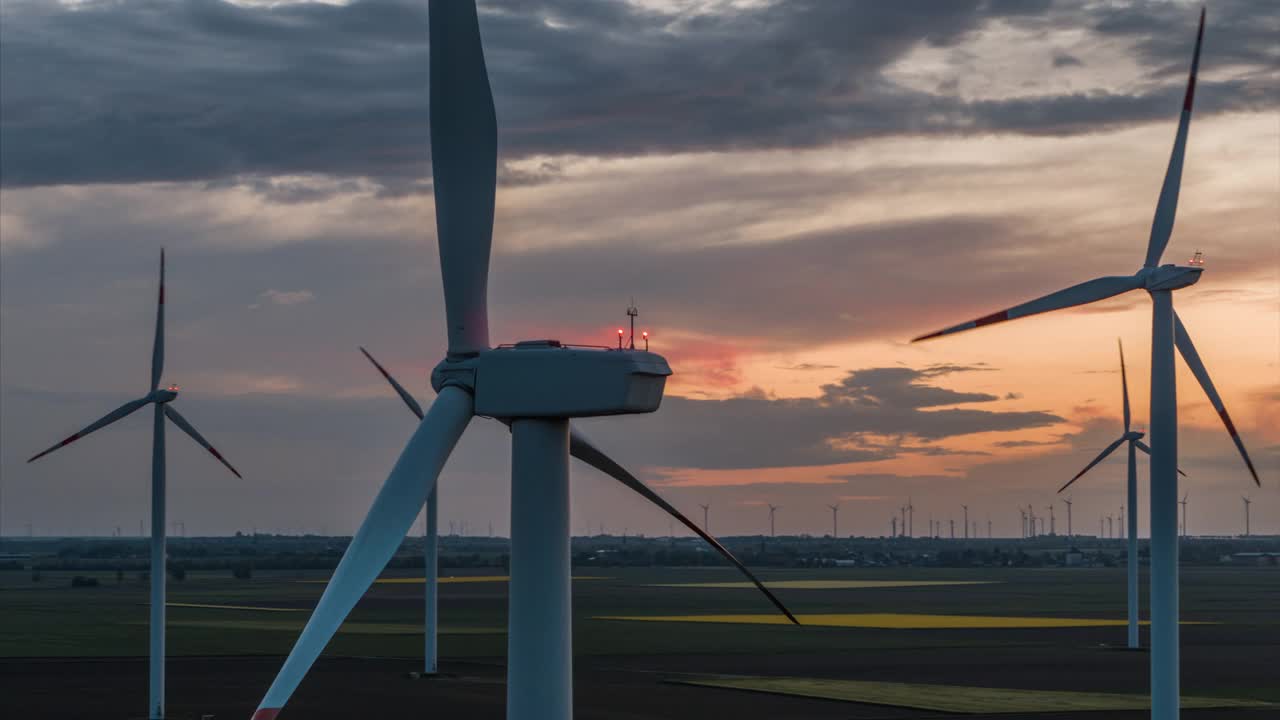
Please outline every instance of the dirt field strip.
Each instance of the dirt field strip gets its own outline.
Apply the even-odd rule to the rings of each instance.
[[[437,580],[438,584],[495,583],[502,583],[509,582],[510,577],[505,575],[495,576],[464,576],[442,577]],[[425,577],[398,577],[396,578],[380,578],[374,581],[375,584],[394,585],[408,584],[420,585],[425,583]],[[600,576],[575,576],[571,579],[575,581],[606,580],[613,578]],[[327,584],[330,580],[316,580],[312,579],[294,581],[301,584]]]
[[[296,633],[302,630],[304,623],[300,621],[280,620],[237,619],[233,620],[213,619],[189,619],[175,620],[171,619],[166,622],[169,627],[176,627],[231,630],[274,631]],[[338,633],[360,635],[416,635],[424,632],[421,624],[401,623],[346,622],[339,628]],[[437,628],[440,635],[499,635],[505,633],[504,628],[492,627],[444,627]],[[129,624],[145,625],[144,621]]]
[[[796,616],[803,626],[886,629],[963,629],[1030,628],[1113,627],[1126,625],[1128,621],[1121,619],[1100,619],[1045,617],[1017,617],[919,614],[861,613],[857,614],[801,614]],[[790,625],[788,618],[773,614],[725,614],[718,615],[622,616],[598,616],[592,619],[628,621],[751,624]],[[1216,624],[1204,622],[1182,622],[1183,625]]]
[[[772,677],[718,677],[696,680],[670,680],[674,683],[779,694],[956,713],[995,713],[1146,710],[1149,706],[1149,697],[1145,695],[1064,691],[1048,691],[902,683],[854,681],[829,679]],[[1245,699],[1192,697],[1183,696],[1182,707],[1188,709],[1227,708],[1258,708],[1273,707],[1269,702]]]
[[[867,589],[924,587],[1001,584],[1001,581],[926,581],[832,580],[791,580],[765,582],[766,586],[772,589],[809,589],[814,590],[837,589]],[[685,588],[748,589],[755,589],[755,585],[749,582],[704,582],[702,583],[672,583],[652,584],[648,587]]]
[[[297,613],[302,612],[310,612],[310,609],[261,606],[252,606],[194,603],[167,602],[165,607],[178,608],[189,608],[246,611],[263,612]]]

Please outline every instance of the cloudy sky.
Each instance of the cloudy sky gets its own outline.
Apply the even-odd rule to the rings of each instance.
[[[919,529],[971,507],[971,519],[1016,537],[1019,504],[1045,514],[1057,488],[1121,431],[1117,337],[1125,343],[1137,424],[1146,425],[1150,303],[1142,294],[916,346],[908,338],[1102,274],[1129,274],[1140,266],[1184,88],[1199,7],[1184,3],[643,1],[585,2],[482,3],[480,17],[499,121],[500,180],[489,293],[494,342],[539,337],[608,344],[631,297],[674,373],[659,414],[583,422],[597,441],[691,516],[710,502],[713,533],[756,533],[768,528],[764,503],[779,504],[778,532],[828,532],[830,502],[841,501],[842,532],[884,534],[899,505],[913,497]],[[149,420],[141,413],[30,466],[24,459],[146,389],[159,247],[169,249],[167,381],[183,385],[179,408],[246,476],[237,481],[182,435],[170,432],[170,515],[194,534],[252,529],[352,533],[414,424],[356,348],[363,343],[421,397],[445,346],[427,131],[427,22],[424,3],[395,0],[313,3],[200,0],[4,1],[0,11],[0,512],[4,534],[133,533],[148,510]],[[1262,474],[1258,491],[1190,374],[1180,365],[1181,452],[1192,533],[1240,532],[1243,494],[1253,495],[1253,531],[1280,532],[1280,45],[1280,8],[1271,2],[1212,1],[1177,224],[1166,261],[1206,253],[1205,277],[1176,301]],[[508,529],[509,436],[497,423],[475,420],[442,478],[442,523]],[[574,466],[574,528],[666,534],[668,518],[602,475]],[[1090,532],[1123,502],[1123,462],[1118,455],[1075,486],[1075,530]]]

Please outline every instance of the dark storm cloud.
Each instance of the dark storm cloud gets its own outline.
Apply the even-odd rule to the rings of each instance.
[[[628,457],[648,457],[648,464],[705,469],[739,469],[812,466],[884,460],[907,454],[946,455],[963,453],[927,444],[973,433],[1020,430],[1048,426],[1065,421],[1052,413],[940,407],[998,401],[997,395],[960,392],[936,385],[936,379],[951,373],[972,371],[962,367],[913,369],[896,367],[862,369],[849,372],[841,382],[825,386],[817,398],[771,398],[757,392],[718,401],[673,397],[664,399],[661,416],[637,417],[624,428],[615,423],[583,423],[615,447],[627,448]]]
[[[746,148],[810,147],[855,138],[905,133],[1004,132],[1065,134],[1167,118],[1182,88],[1173,68],[1185,72],[1192,19],[1183,7],[1051,9],[1044,2],[785,2],[756,8],[665,14],[618,2],[577,3],[566,0],[485,5],[482,22],[500,121],[503,158],[562,153],[613,155]],[[226,178],[238,176],[313,173],[374,178],[395,193],[422,189],[427,170],[427,57],[425,4],[385,0],[359,0],[346,6],[307,4],[242,7],[215,0],[145,0],[59,4],[18,0],[0,8],[0,180],[5,186]],[[951,95],[908,90],[887,80],[882,70],[919,45],[951,46],[996,19],[1033,28],[1095,26],[1099,33],[1133,39],[1156,77],[1130,94],[1089,93],[967,103]],[[1278,12],[1272,3],[1214,4],[1212,39],[1215,54],[1250,71],[1229,81],[1201,81],[1206,111],[1275,106],[1266,74],[1274,64]],[[537,182],[555,174],[505,172],[506,182]]]

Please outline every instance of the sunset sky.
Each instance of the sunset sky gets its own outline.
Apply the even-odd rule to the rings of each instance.
[[[910,338],[1101,275],[1130,274],[1140,267],[1184,92],[1199,4],[1095,2],[574,2],[482,3],[480,19],[499,122],[499,181],[489,299],[493,342],[550,337],[577,343],[611,344],[630,300],[674,371],[658,414],[581,421],[592,438],[691,517],[709,502],[714,534],[765,533],[773,502],[780,534],[830,532],[830,503],[841,501],[841,534],[881,535],[910,496],[919,533],[933,519],[970,519],[1017,537],[1020,505],[1045,514],[1057,488],[1121,433],[1118,338],[1124,342],[1136,425],[1147,425],[1150,304],[1144,293],[911,346]],[[150,426],[142,412],[30,466],[28,457],[147,389],[159,248],[168,250],[166,381],[183,385],[178,407],[245,475],[236,480],[180,433],[169,433],[169,517],[196,535],[258,530],[353,533],[415,424],[356,347],[363,344],[422,399],[445,344],[427,129],[426,3],[385,0],[327,3],[156,0],[60,2],[4,0],[0,18],[0,515],[4,534],[133,534],[148,511]],[[1245,494],[1251,496],[1254,533],[1280,533],[1280,4],[1211,1],[1176,228],[1164,262],[1205,254],[1204,278],[1174,300],[1257,465],[1263,488],[1256,489],[1216,415],[1179,360],[1180,455],[1192,534],[1242,532]],[[477,418],[441,477],[441,523],[506,533],[509,513],[509,434],[500,424]],[[574,530],[667,534],[668,517],[601,474],[573,465]],[[1124,502],[1122,452],[1073,487],[1075,531],[1090,533]],[[1146,534],[1146,461],[1140,459],[1142,533]]]

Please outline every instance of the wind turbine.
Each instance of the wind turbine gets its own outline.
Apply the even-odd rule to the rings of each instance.
[[[775,514],[777,510],[781,509],[780,506],[775,506],[768,503],[770,528],[770,537],[776,537],[775,524]]]
[[[1067,532],[1068,540],[1072,539],[1072,506],[1073,502],[1071,498],[1067,498],[1062,501],[1065,505],[1067,509]]]
[[[1182,537],[1184,538],[1188,535],[1187,526],[1187,509],[1189,493],[1184,493],[1184,498],[1179,503],[1182,507]]]
[[[838,517],[839,503],[826,506],[832,511],[833,517],[833,531],[832,535],[833,539],[838,538]]]
[[[900,509],[901,517],[901,521],[900,525],[901,529],[901,533],[903,537],[907,537],[907,522],[906,518],[907,506],[903,505]]]
[[[1054,513],[1054,506],[1052,503],[1046,508],[1049,512],[1049,534],[1052,536],[1056,535],[1056,519]]]
[[[1242,500],[1244,505],[1245,515],[1245,537],[1250,537],[1250,526],[1249,522],[1250,518],[1250,506],[1252,502],[1250,498],[1242,496]]]
[[[1026,511],[1020,507],[1018,507],[1021,516],[1022,536],[1024,539],[1028,537],[1028,520]]]
[[[709,512],[710,504],[700,504],[701,509],[702,508],[704,516],[704,523],[703,528],[704,532],[709,533]]]
[[[908,514],[906,530],[908,537],[913,537],[914,513],[914,508],[911,497],[909,496],[906,508]]]
[[[964,536],[966,540],[969,539],[969,530],[968,509],[968,505],[962,505],[963,510],[964,514]]]
[[[1091,303],[1135,290],[1146,290],[1153,301],[1150,428],[1152,438],[1151,483],[1151,716],[1156,720],[1170,720],[1179,716],[1179,664],[1177,533],[1177,415],[1174,346],[1180,352],[1222,420],[1255,480],[1259,484],[1257,473],[1187,331],[1173,309],[1172,291],[1197,283],[1204,268],[1198,264],[1183,266],[1159,264],[1173,230],[1204,29],[1205,12],[1202,8],[1192,63],[1173,149],[1156,208],[1143,267],[1133,275],[1096,278],[1046,296],[917,338],[921,340],[1046,312]]]
[[[352,608],[392,557],[434,487],[440,471],[474,415],[509,421],[512,435],[511,572],[509,591],[507,711],[511,720],[568,720],[572,715],[572,667],[568,473],[571,448],[576,445],[580,456],[623,474],[615,462],[570,428],[569,418],[656,412],[670,368],[663,357],[645,350],[577,348],[551,339],[490,348],[486,299],[496,180],[496,121],[474,3],[435,0],[429,4],[430,126],[437,231],[448,333],[448,354],[432,371],[432,387],[438,394],[395,464],[286,661],[254,714],[255,720],[274,719]]]
[[[619,465],[594,447],[575,429],[571,427],[569,438],[569,455],[613,478],[659,507],[708,542],[718,552],[741,571],[768,596],[773,596],[763,585],[729,550]],[[437,488],[433,488],[427,499],[426,572],[426,674],[436,674],[438,663],[436,656],[437,618],[437,566],[435,502]],[[361,351],[387,381],[413,414],[421,421],[425,415],[419,403],[364,347]],[[703,505],[705,526],[708,505]],[[510,427],[510,421],[503,422]]]
[[[238,478],[240,474],[171,404],[178,396],[179,388],[175,383],[161,390],[160,383],[164,362],[164,290],[165,256],[162,248],[160,259],[160,274],[157,315],[151,367],[151,390],[147,395],[125,404],[57,444],[30,458],[29,463],[113,423],[148,405],[154,405],[152,465],[149,649],[149,717],[153,720],[165,717],[165,674],[166,506],[166,484],[165,417],[209,452]]]

